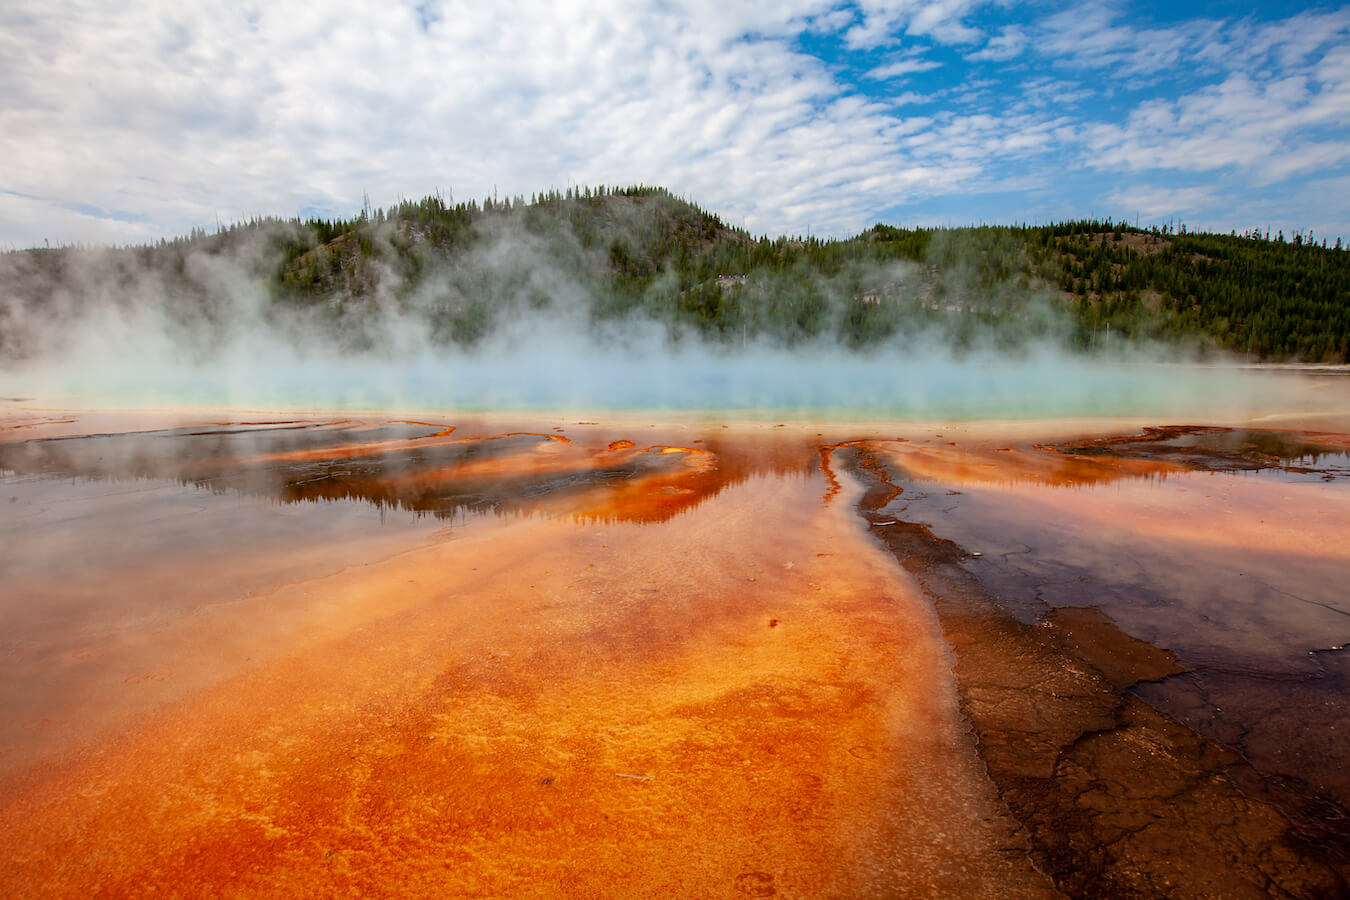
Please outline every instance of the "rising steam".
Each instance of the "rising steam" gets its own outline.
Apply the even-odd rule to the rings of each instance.
[[[669,283],[621,310],[595,273],[607,263],[565,228],[540,234],[503,219],[476,223],[470,249],[448,260],[430,258],[414,280],[374,256],[356,284],[310,304],[276,300],[277,239],[300,225],[276,223],[248,230],[224,247],[193,244],[170,253],[159,248],[31,251],[0,256],[0,397],[31,397],[47,405],[93,407],[193,406],[282,409],[664,410],[848,416],[929,417],[1018,417],[1072,415],[1231,415],[1287,405],[1289,385],[1229,367],[1183,365],[1157,348],[1105,344],[1088,353],[1066,350],[1064,315],[1032,289],[1003,285],[1018,313],[954,336],[929,320],[903,321],[882,340],[861,344],[841,341],[833,324],[870,284],[869,313],[924,301],[923,267],[910,263],[858,264],[831,278],[804,269],[733,284],[731,289],[758,294],[761,309],[794,302],[794,292],[808,282],[822,324],[810,339],[779,333],[763,322],[743,323],[741,332],[710,335],[661,318],[659,306],[675,290]],[[600,247],[618,247],[649,223],[617,215]],[[949,280],[943,287],[948,310],[981,289]],[[373,231],[379,240],[399,240],[398,232]]]

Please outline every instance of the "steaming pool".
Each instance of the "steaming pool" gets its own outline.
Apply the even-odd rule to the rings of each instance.
[[[1350,667],[1341,648],[1350,634],[1350,419],[1340,401],[1298,413],[1085,418],[840,420],[684,413],[335,413],[58,409],[9,400],[0,415],[0,634],[0,827],[5,839],[0,889],[6,896],[783,896],[788,897],[1337,896],[1350,876]]]

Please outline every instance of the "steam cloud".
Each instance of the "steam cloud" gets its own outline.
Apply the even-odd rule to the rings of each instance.
[[[1022,315],[955,348],[946,333],[903,329],[877,344],[850,348],[833,338],[789,342],[764,331],[714,341],[638,310],[607,318],[595,315],[608,301],[584,275],[586,252],[567,232],[541,237],[506,222],[478,222],[473,249],[411,282],[375,262],[375,284],[359,296],[300,305],[275,301],[270,280],[277,268],[275,241],[281,223],[249,230],[222,252],[189,245],[168,274],[152,248],[31,251],[0,256],[0,397],[31,397],[46,405],[84,407],[193,406],[283,410],[675,410],[767,415],[1008,418],[1071,415],[1239,415],[1290,405],[1290,384],[1229,366],[1183,364],[1157,348],[1115,345],[1087,354],[1068,350],[1056,340],[1052,305],[1027,301]],[[897,263],[815,285],[829,296],[848,297],[862,280],[904,291],[920,278],[919,266]],[[478,329],[472,341],[445,340],[447,329]],[[1038,322],[1034,337],[1008,335],[1006,328],[1024,328],[1029,316]],[[615,235],[642,224],[618,221]]]

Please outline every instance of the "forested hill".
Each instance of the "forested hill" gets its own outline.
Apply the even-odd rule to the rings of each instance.
[[[1228,350],[1261,361],[1350,362],[1350,251],[1301,235],[1223,235],[1136,229],[1109,221],[1075,221],[1048,225],[910,229],[880,225],[847,240],[756,237],[661,189],[634,186],[453,203],[435,195],[339,221],[261,219],[143,247],[14,251],[0,256],[0,356],[13,360],[41,352],[40,328],[86,315],[101,303],[127,308],[153,296],[171,328],[207,347],[245,295],[252,313],[328,334],[349,350],[371,349],[382,340],[381,321],[419,321],[434,346],[472,346],[514,320],[561,311],[597,330],[636,321],[656,321],[677,340],[696,338],[735,346],[759,339],[790,345],[831,339],[859,349],[889,341],[944,340],[968,351],[1044,338],[1086,350],[1141,339]]]

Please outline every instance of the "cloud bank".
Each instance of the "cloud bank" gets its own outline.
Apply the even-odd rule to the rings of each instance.
[[[1175,196],[1178,207],[1157,213],[1223,231],[1261,225],[1350,237],[1346,210],[1318,186],[1350,175],[1350,9],[1259,7],[1243,18],[1177,19],[1172,7],[1111,3],[1016,6],[972,0],[742,3],[677,2],[479,4],[350,0],[326,4],[40,2],[16,0],[0,9],[0,153],[0,246],[144,241],[259,215],[351,215],[367,194],[380,204],[441,189],[460,197],[523,193],[577,184],[662,183],[758,233],[852,234],[879,219],[924,224],[1142,214],[1115,206],[1125,196]]]

